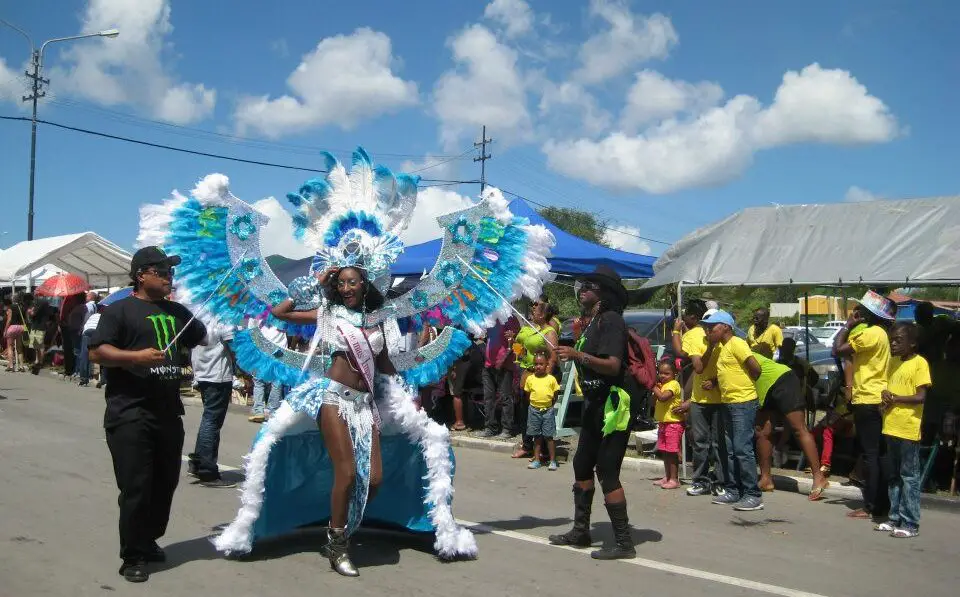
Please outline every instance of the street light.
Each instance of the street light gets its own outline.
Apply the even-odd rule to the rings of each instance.
[[[30,96],[23,96],[23,102],[32,101],[32,118],[30,170],[27,233],[27,240],[33,240],[35,169],[36,143],[37,129],[37,114],[38,100],[46,95],[42,88],[44,84],[49,84],[49,80],[41,78],[43,56],[46,46],[53,43],[95,37],[115,38],[120,34],[118,29],[108,29],[94,33],[50,39],[44,42],[37,51],[30,36],[23,30],[0,18],[0,24],[4,24],[24,36],[30,45],[32,72],[25,71],[26,76],[32,79],[32,92]]]

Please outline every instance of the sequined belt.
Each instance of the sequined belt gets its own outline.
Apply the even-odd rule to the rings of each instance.
[[[369,403],[373,400],[371,392],[362,392],[336,381],[330,380],[328,384],[324,389],[324,393],[322,401],[324,404],[339,405],[339,399],[355,402],[364,403]]]

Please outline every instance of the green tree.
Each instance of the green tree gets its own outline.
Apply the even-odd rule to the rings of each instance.
[[[561,230],[590,242],[604,246],[608,246],[605,237],[605,223],[597,219],[595,215],[586,211],[571,208],[545,207],[538,211],[539,215]],[[567,279],[545,285],[544,292],[549,298],[552,305],[557,307],[561,320],[579,315],[579,305],[572,287],[573,280]]]
[[[604,246],[609,246],[605,237],[605,222],[598,220],[594,214],[584,211],[571,208],[546,207],[537,211],[541,216],[562,230],[592,243]]]

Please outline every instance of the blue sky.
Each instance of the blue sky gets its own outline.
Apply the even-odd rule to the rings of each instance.
[[[44,60],[51,93],[40,107],[41,118],[76,127],[212,153],[317,168],[316,150],[331,149],[343,158],[358,144],[392,168],[420,169],[423,177],[472,181],[480,175],[470,150],[484,123],[495,140],[486,170],[489,183],[543,204],[588,209],[628,233],[612,236],[622,248],[657,254],[666,247],[631,235],[673,242],[689,232],[747,206],[958,194],[958,57],[960,48],[954,29],[960,6],[948,1],[781,2],[526,1],[313,2],[305,0],[194,2],[162,0],[99,0],[83,5],[65,0],[4,3],[0,17],[30,32],[35,41],[116,27],[121,37],[51,45]],[[139,205],[164,199],[172,189],[189,190],[200,177],[214,171],[228,174],[235,195],[252,203],[296,189],[310,174],[180,154],[41,126],[38,139],[35,237],[93,230],[127,248],[135,242]],[[25,239],[30,123],[0,121],[0,248]],[[28,116],[18,99],[25,85],[26,42],[13,31],[0,25],[0,116]],[[426,240],[433,231],[428,218],[464,203],[480,189],[466,184],[427,189],[408,241]],[[260,205],[278,221],[272,249],[293,254],[278,203],[264,200]]]

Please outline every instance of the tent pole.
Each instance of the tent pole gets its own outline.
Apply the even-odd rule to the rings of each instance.
[[[684,480],[689,480],[687,452],[686,434],[681,434],[681,465],[679,473],[680,478]],[[682,291],[683,282],[679,281],[677,284],[677,290],[676,294],[677,298],[677,317],[681,317],[683,312]],[[686,380],[681,378],[682,388],[685,384]]]
[[[804,295],[804,309],[805,349],[805,358],[807,366],[810,367],[810,344],[809,340],[810,336],[809,327],[809,291],[805,288]],[[808,408],[807,413],[807,427],[811,429],[813,420],[816,416],[815,409],[812,413]],[[807,389],[806,371],[804,371],[804,389]],[[806,399],[806,390],[805,392],[804,396]]]

